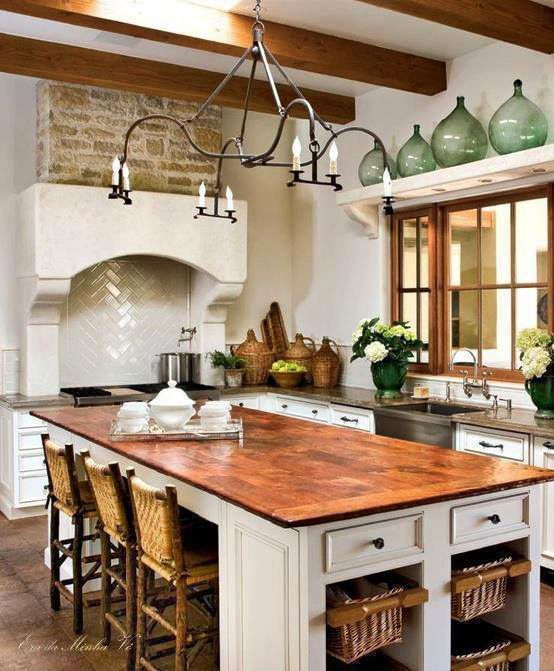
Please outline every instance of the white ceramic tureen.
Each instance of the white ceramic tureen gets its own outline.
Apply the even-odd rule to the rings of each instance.
[[[161,390],[158,394],[150,403],[151,416],[160,427],[172,430],[181,429],[192,417],[195,413],[194,406],[194,401],[181,389],[177,388],[175,381],[169,380],[167,388]]]

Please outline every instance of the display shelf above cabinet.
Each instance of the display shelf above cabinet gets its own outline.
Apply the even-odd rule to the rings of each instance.
[[[419,175],[393,180],[393,193],[395,200],[395,210],[420,206],[462,198],[482,195],[538,185],[554,180],[554,143],[545,146],[501,156],[494,156],[478,161],[449,168],[439,169]],[[352,220],[364,226],[368,237],[377,238],[379,230],[379,221],[383,216],[381,212],[383,189],[382,184],[342,191],[336,195],[336,201]]]

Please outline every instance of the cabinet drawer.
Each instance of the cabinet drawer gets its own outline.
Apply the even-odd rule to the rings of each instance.
[[[519,495],[489,500],[473,504],[453,507],[451,511],[451,543],[456,544],[476,540],[493,535],[505,533],[527,528],[529,523],[528,515],[529,501],[528,493]]]
[[[46,468],[44,460],[44,455],[42,450],[38,451],[32,451],[21,452],[18,456],[18,464],[20,473],[32,471],[42,471],[46,472]]]
[[[18,442],[18,446],[20,451],[32,450],[42,450],[42,444],[41,433],[35,430],[31,431],[19,432]]]
[[[42,504],[46,499],[48,482],[46,474],[38,473],[33,474],[19,475],[19,491],[18,504],[20,505],[32,503],[38,505]]]
[[[260,404],[259,401],[259,397],[256,395],[245,395],[241,396],[237,396],[229,397],[222,396],[222,400],[226,400],[233,405],[246,408],[255,409],[259,409]]]
[[[374,432],[373,412],[369,411],[365,411],[338,405],[331,405],[331,423],[335,425],[359,429],[370,432]]]
[[[529,463],[529,443],[528,436],[524,434],[490,430],[479,427],[466,426],[460,426],[460,433],[459,437],[460,441],[459,447],[462,451],[492,456],[524,463]]]
[[[422,531],[423,515],[413,515],[379,522],[326,532],[326,572],[334,572],[392,558],[423,552]]]
[[[33,416],[27,412],[17,412],[17,426],[20,428],[26,428],[41,427],[46,430],[46,425],[43,421]]]
[[[321,422],[329,422],[329,407],[325,404],[315,402],[299,400],[294,398],[283,396],[276,396],[276,412],[301,418],[313,420]]]

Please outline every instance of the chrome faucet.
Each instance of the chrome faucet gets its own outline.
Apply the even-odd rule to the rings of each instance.
[[[473,360],[473,376],[471,380],[469,378],[469,374],[467,370],[463,370],[459,371],[463,374],[463,390],[465,395],[469,398],[472,396],[474,388],[482,388],[482,386],[478,380],[478,364],[477,359],[473,351],[468,348],[462,348],[453,352],[449,366],[449,370],[452,371],[454,366],[455,360],[457,355],[464,352],[470,355]],[[488,386],[486,390],[488,394]]]
[[[187,328],[183,326],[181,330],[181,335],[179,339],[178,338],[177,348],[180,349],[182,343],[190,343],[196,334],[197,332],[197,327]]]

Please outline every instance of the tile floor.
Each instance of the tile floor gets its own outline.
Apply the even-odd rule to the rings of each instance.
[[[9,522],[0,512],[0,670],[5,671],[123,671],[125,665],[123,653],[116,653],[112,647],[109,652],[90,649],[71,650],[76,641],[72,631],[71,611],[65,603],[59,613],[53,613],[49,607],[49,574],[43,563],[43,553],[46,535],[46,522],[44,517]],[[554,588],[543,585],[541,617],[542,628],[541,671],[554,671]],[[85,610],[86,644],[92,644],[100,639],[101,633],[96,609]],[[199,660],[192,671],[209,671],[210,665],[207,661]]]

